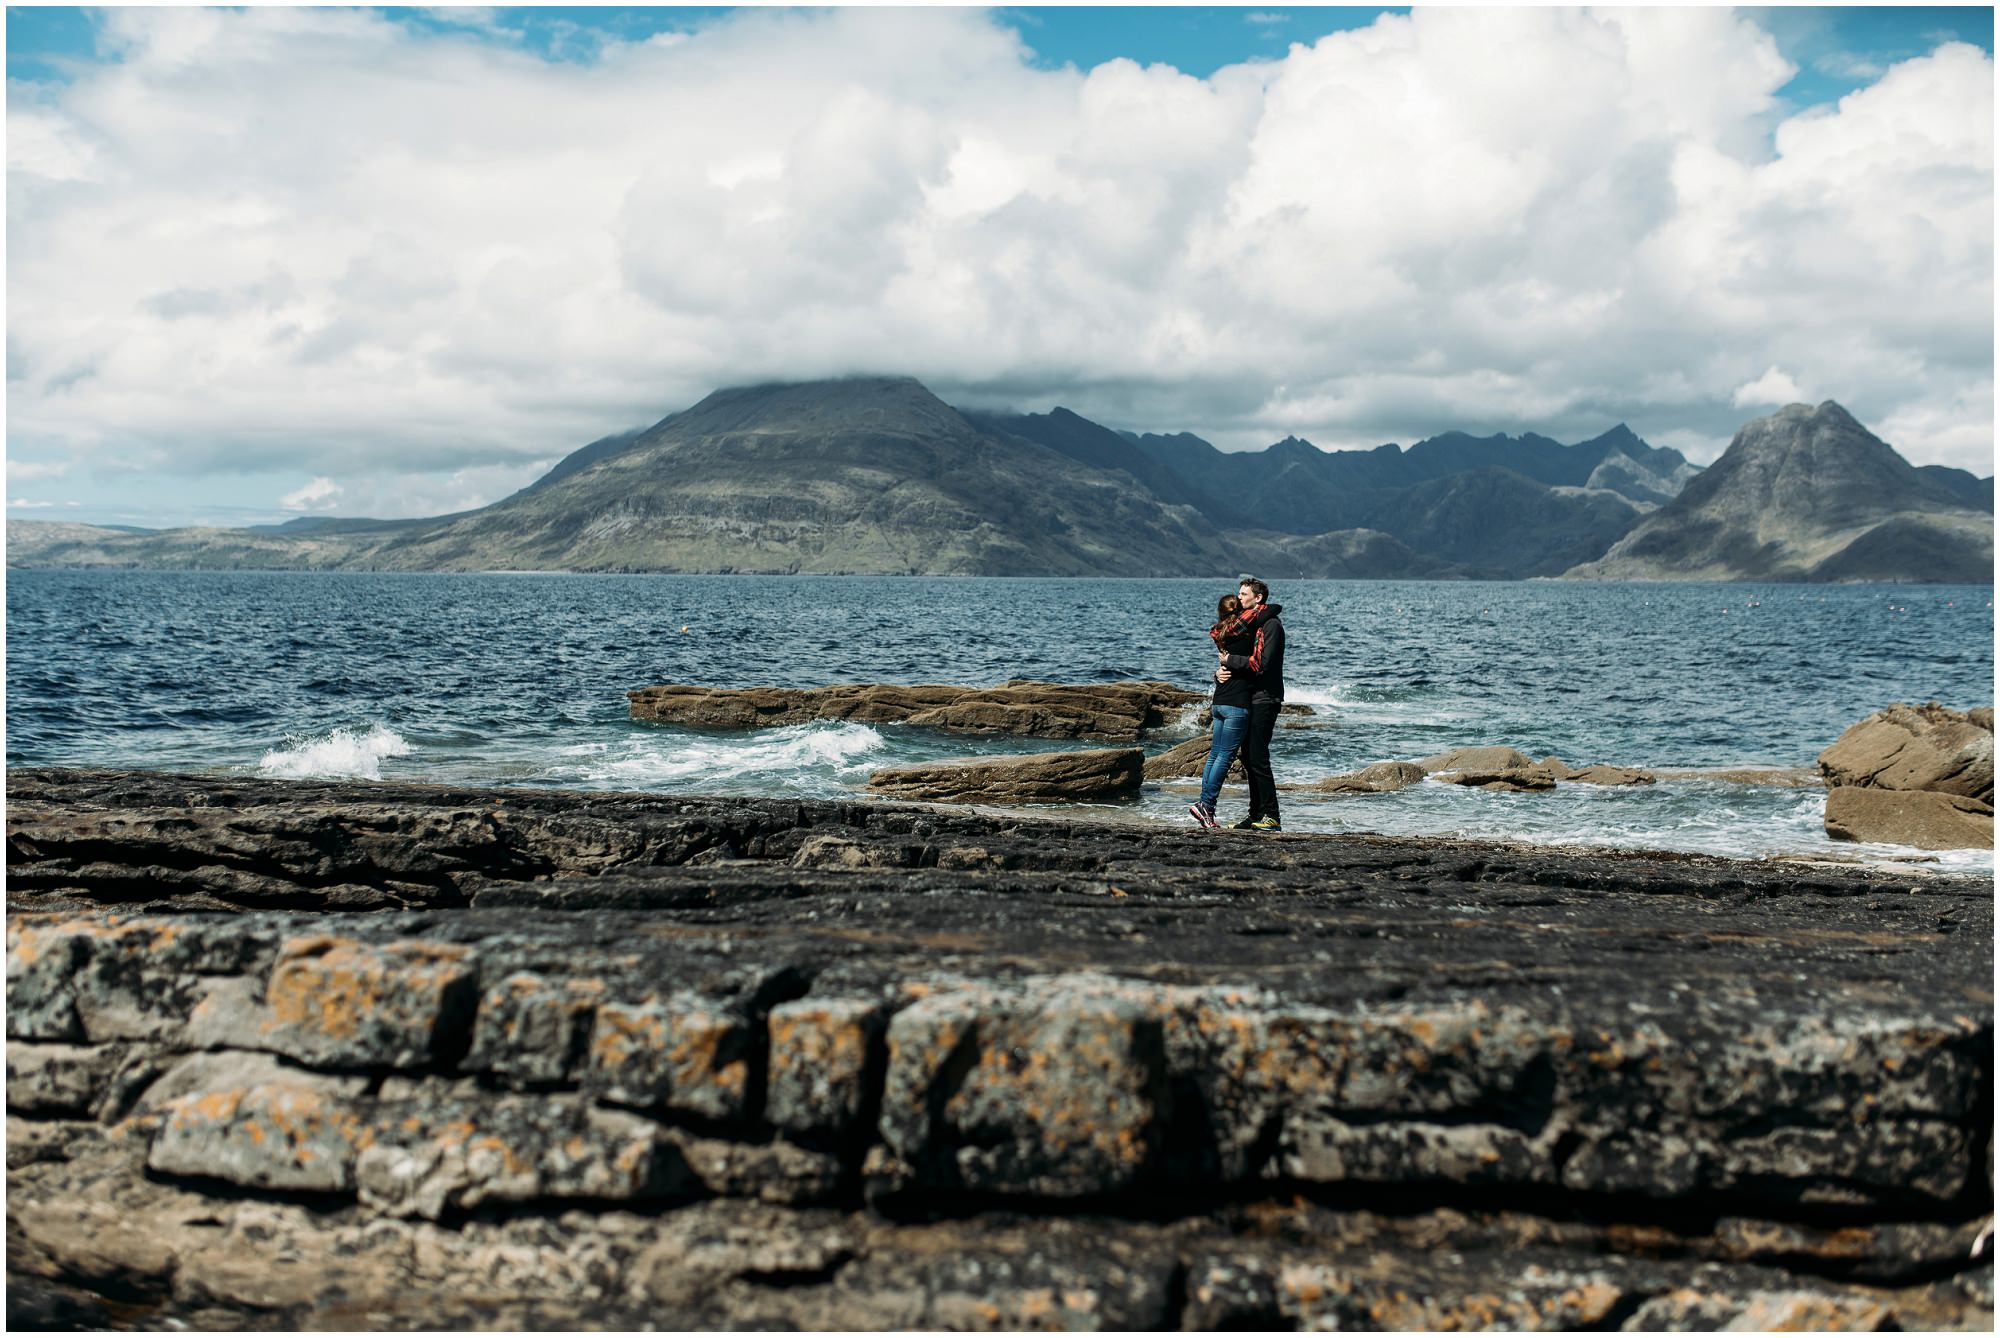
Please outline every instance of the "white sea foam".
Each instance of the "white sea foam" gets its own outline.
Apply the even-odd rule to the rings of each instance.
[[[1395,730],[1463,729],[1473,718],[1463,704],[1444,694],[1418,689],[1370,689],[1337,682],[1286,683],[1286,702],[1308,705],[1319,722],[1344,727],[1384,727]],[[1464,741],[1484,743],[1500,740],[1467,737]]]
[[[1341,684],[1304,683],[1288,682],[1286,686],[1286,701],[1316,707],[1335,707],[1352,705],[1350,692]]]
[[[306,737],[288,736],[285,746],[267,751],[258,764],[260,774],[284,779],[339,778],[380,779],[380,764],[384,758],[410,755],[415,747],[389,727],[377,724],[363,733],[339,727],[326,734]]]
[[[720,782],[753,775],[780,784],[812,773],[850,778],[872,768],[867,759],[884,747],[884,737],[872,726],[847,722],[832,725],[810,724],[782,727],[745,736],[703,736],[646,734],[586,756],[576,749],[563,750],[577,760],[555,768],[550,778],[644,787],[661,783]]]

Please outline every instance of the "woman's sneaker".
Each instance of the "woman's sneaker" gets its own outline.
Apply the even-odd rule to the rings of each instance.
[[[1217,827],[1213,808],[1207,804],[1198,800],[1189,806],[1188,811],[1198,824],[1205,829],[1213,829]]]

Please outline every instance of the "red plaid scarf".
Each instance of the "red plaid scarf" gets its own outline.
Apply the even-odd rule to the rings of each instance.
[[[1219,643],[1225,638],[1246,628],[1264,606],[1260,604],[1254,608],[1241,612],[1235,617],[1234,625],[1224,627],[1219,630],[1212,627],[1210,634],[1213,639]]]

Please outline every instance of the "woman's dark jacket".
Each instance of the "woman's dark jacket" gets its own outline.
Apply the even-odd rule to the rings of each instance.
[[[1265,624],[1282,612],[1280,605],[1263,604],[1246,617],[1240,615],[1219,635],[1211,633],[1218,650],[1247,664],[1247,658],[1256,651],[1260,634]],[[1227,682],[1215,682],[1212,704],[1247,708],[1251,705],[1253,688],[1258,678],[1258,674],[1238,665]]]

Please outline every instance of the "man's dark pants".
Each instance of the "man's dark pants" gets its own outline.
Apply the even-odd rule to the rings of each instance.
[[[1281,703],[1258,693],[1251,701],[1248,729],[1241,748],[1240,759],[1247,776],[1249,792],[1249,817],[1253,819],[1264,816],[1279,818],[1278,800],[1270,759],[1270,746]]]

